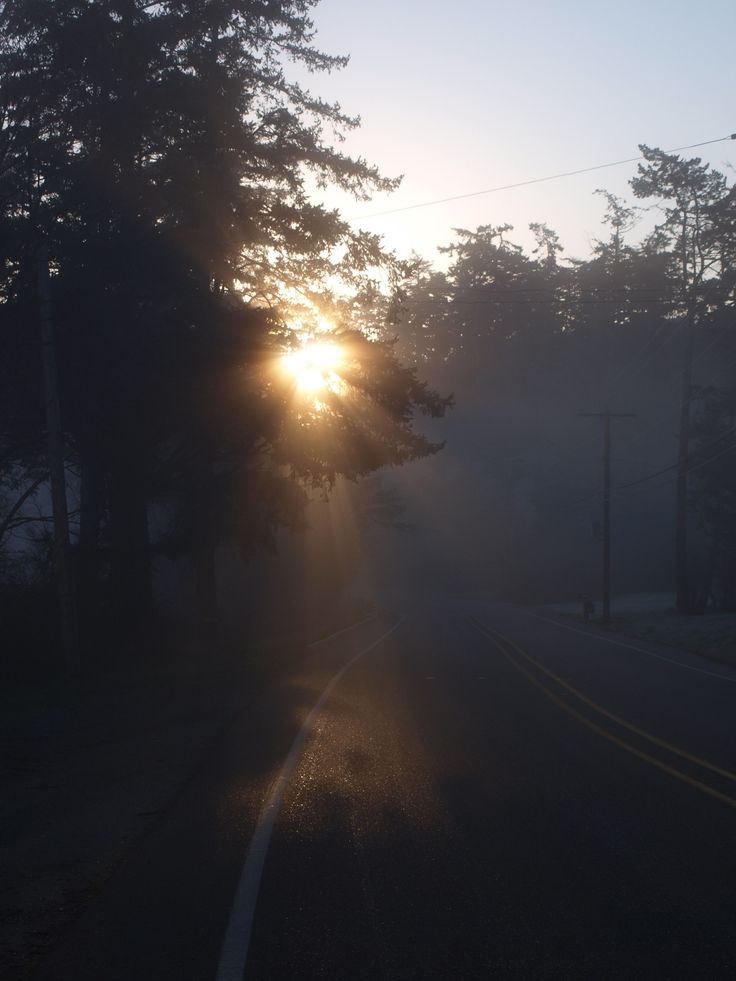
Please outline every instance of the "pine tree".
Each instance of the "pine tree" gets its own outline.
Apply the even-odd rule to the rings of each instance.
[[[361,199],[396,186],[364,160],[350,158],[333,145],[358,121],[288,78],[290,61],[317,73],[341,68],[347,59],[327,55],[315,48],[310,0],[10,0],[0,7],[0,107],[0,188],[3,265],[0,274],[4,322],[20,337],[29,327],[34,298],[33,273],[36,251],[43,241],[51,252],[53,296],[61,344],[64,419],[81,482],[80,559],[85,581],[99,580],[100,546],[109,560],[111,593],[121,620],[139,616],[151,605],[149,505],[158,500],[175,517],[161,545],[205,557],[215,540],[229,537],[248,547],[268,539],[281,522],[296,522],[303,497],[294,480],[328,487],[339,472],[356,475],[438,449],[410,429],[413,408],[439,414],[446,404],[397,362],[389,345],[359,339],[360,322],[341,323],[350,363],[349,393],[320,416],[317,431],[333,427],[335,440],[311,439],[313,427],[273,371],[279,353],[293,343],[294,328],[314,330],[339,278],[346,294],[366,288],[379,264],[392,263],[375,236],[353,231],[339,214],[309,201],[308,181],[335,185]],[[289,303],[304,296],[298,324],[288,322]]]
[[[728,193],[725,177],[697,158],[689,160],[641,145],[640,149],[646,161],[638,166],[638,175],[630,182],[635,194],[641,198],[656,197],[665,203],[665,217],[652,236],[668,254],[671,274],[678,295],[683,333],[683,363],[680,406],[675,543],[676,606],[679,613],[689,613],[692,604],[691,587],[688,564],[688,476],[693,380],[693,363],[696,332],[709,315],[709,303],[713,295],[713,277],[717,276],[724,252],[713,220]]]

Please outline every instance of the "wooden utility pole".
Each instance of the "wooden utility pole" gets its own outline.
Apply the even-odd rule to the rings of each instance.
[[[690,303],[685,324],[684,362],[681,381],[680,424],[678,436],[678,461],[676,491],[675,564],[676,594],[676,608],[678,613],[684,614],[690,611],[688,556],[688,503],[687,499],[693,366],[695,323],[694,311]]]
[[[54,555],[65,667],[67,674],[76,675],[80,668],[76,606],[75,583],[71,562],[64,460],[64,448],[56,358],[54,322],[50,299],[48,253],[46,245],[42,244],[37,253],[37,272],[47,432],[47,450],[52,500],[54,535]]]
[[[635,414],[627,413],[611,413],[607,407],[603,413],[577,413],[581,417],[603,418],[603,560],[602,564],[603,606],[602,623],[610,623],[610,573],[611,539],[610,504],[611,488],[611,464],[610,460],[611,450],[610,427],[611,419],[628,418],[634,418]]]

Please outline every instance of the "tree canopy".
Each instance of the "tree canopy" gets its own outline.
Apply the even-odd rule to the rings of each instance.
[[[600,521],[600,436],[589,433],[584,441],[576,416],[581,410],[635,412],[639,417],[618,435],[613,504],[625,514],[630,548],[618,551],[632,589],[647,578],[670,588],[677,481],[691,540],[686,550],[694,570],[685,603],[696,608],[710,591],[731,606],[736,569],[729,542],[731,448],[726,406],[731,405],[736,347],[734,273],[734,190],[726,177],[701,162],[642,146],[643,159],[632,182],[633,203],[600,190],[604,226],[585,259],[566,258],[555,232],[540,222],[530,225],[531,246],[522,248],[508,223],[459,230],[444,249],[445,270],[418,261],[406,289],[398,328],[402,347],[437,384],[458,393],[458,409],[448,424],[448,451],[443,471],[453,473],[453,513],[465,514],[469,530],[458,538],[494,589],[517,598],[550,596],[567,580],[572,591],[583,589],[596,546],[590,532]],[[663,544],[647,549],[646,563],[631,558],[636,534]],[[708,443],[723,455],[708,462]],[[704,550],[713,556],[707,563],[699,557]],[[698,533],[695,512],[705,533]]]
[[[310,0],[161,0],[10,0],[0,6],[0,213],[3,382],[8,441],[43,428],[36,331],[38,255],[42,243],[50,254],[52,297],[59,345],[64,426],[80,486],[79,549],[81,583],[102,585],[125,620],[150,604],[150,561],[156,548],[198,553],[225,539],[248,549],[272,539],[274,528],[298,522],[307,486],[328,488],[340,473],[352,477],[436,451],[440,447],[411,429],[414,411],[441,414],[448,404],[399,363],[388,340],[368,336],[354,297],[371,295],[379,266],[393,271],[396,264],[374,235],[353,231],[340,215],[310,200],[308,182],[339,187],[360,199],[397,185],[373,166],[340,151],[340,140],[358,121],[289,78],[291,63],[316,73],[340,69],[347,59],[322,53],[315,45]],[[278,375],[279,357],[316,334],[328,332],[347,352],[341,384],[319,406]],[[163,528],[153,529],[149,515],[156,504],[167,515]]]

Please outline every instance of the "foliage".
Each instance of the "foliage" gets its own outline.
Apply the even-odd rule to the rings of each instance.
[[[161,0],[10,0],[0,8],[0,202],[2,332],[15,362],[26,363],[23,345],[34,329],[36,256],[42,241],[49,247],[60,358],[64,421],[80,483],[80,577],[84,593],[103,581],[126,619],[150,606],[150,562],[155,547],[190,555],[224,540],[237,542],[246,550],[271,542],[279,524],[298,525],[304,497],[298,482],[328,487],[340,472],[355,475],[436,451],[437,446],[411,432],[413,408],[438,413],[447,405],[398,364],[387,345],[358,338],[363,324],[347,298],[371,292],[378,267],[394,268],[376,236],[353,231],[339,214],[309,201],[308,181],[335,185],[359,198],[397,186],[364,160],[351,158],[338,149],[343,134],[358,121],[288,78],[290,62],[317,73],[341,68],[347,59],[324,54],[313,45],[312,0]],[[276,361],[299,334],[313,332],[331,303],[352,338],[350,394],[311,426],[293,398],[273,380]],[[26,386],[12,386],[14,424],[38,431],[41,406],[37,384],[26,406]],[[158,503],[169,517],[151,541],[149,511]]]
[[[398,329],[401,343],[440,386],[458,393],[458,412],[449,434],[449,453],[474,492],[459,491],[474,529],[465,539],[467,555],[477,548],[482,575],[497,567],[495,588],[527,597],[546,576],[556,585],[591,549],[590,521],[600,523],[599,436],[578,447],[574,417],[581,410],[601,411],[605,407],[640,414],[628,432],[640,430],[629,451],[623,431],[613,469],[632,490],[614,494],[614,506],[631,515],[629,524],[647,534],[653,531],[668,544],[650,559],[663,588],[670,586],[672,513],[677,447],[669,432],[680,428],[673,412],[683,373],[682,326],[691,323],[695,380],[724,386],[733,377],[736,225],[734,187],[698,159],[687,160],[642,146],[643,161],[631,185],[634,193],[662,211],[662,221],[638,244],[631,239],[642,209],[602,190],[604,229],[586,260],[565,259],[555,232],[540,222],[529,226],[534,244],[525,250],[514,242],[512,227],[502,224],[455,230],[455,239],[442,250],[449,263],[446,273],[419,265],[415,283],[407,291]],[[699,468],[691,471],[692,506],[700,511],[707,537],[701,543],[723,570],[729,513],[726,454],[708,479],[709,492],[698,486]],[[700,466],[700,429],[695,429],[692,465]],[[663,467],[667,476],[661,485],[645,478]],[[644,563],[629,572],[634,582]],[[453,515],[465,509],[453,502]]]
[[[682,304],[703,306],[712,294],[712,284],[709,279],[723,269],[723,243],[716,218],[720,213],[728,192],[726,178],[696,157],[690,160],[641,145],[645,163],[638,165],[638,175],[630,182],[635,195],[641,198],[656,197],[660,202],[664,217],[652,233],[651,245],[668,256],[673,284],[677,286]]]

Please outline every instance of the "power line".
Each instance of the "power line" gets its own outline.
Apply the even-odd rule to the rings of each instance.
[[[472,192],[468,192],[394,208],[355,217],[347,220],[352,221],[362,221],[398,213],[437,205],[542,183],[610,168],[641,161],[645,157],[638,156],[531,179]],[[736,139],[736,133],[724,137],[674,148],[663,152],[670,154]]]
[[[645,294],[669,292],[677,296],[680,288],[674,285],[656,286],[626,286],[588,286],[580,288],[580,293],[605,293],[610,294],[621,293],[623,299],[636,294]],[[533,286],[499,286],[493,283],[483,287],[467,286],[454,291],[475,293],[480,289],[484,289],[498,293],[538,293],[567,291],[567,287],[563,285]],[[569,297],[569,302],[574,302],[577,294],[573,292]],[[725,291],[729,295],[730,291]],[[561,299],[565,299],[564,295]]]
[[[687,467],[688,474],[734,451],[734,445],[730,445],[711,456],[692,465]],[[650,490],[656,490],[663,487],[670,486],[676,481],[678,475],[673,476],[651,486]],[[652,475],[647,480],[673,469],[678,466],[677,464],[671,467]],[[618,491],[634,485],[628,484],[616,488],[611,492],[614,494]],[[638,484],[641,482],[639,481],[632,483]]]
[[[467,306],[482,306],[496,304],[536,305],[541,304],[563,304],[569,306],[573,306],[577,304],[585,305],[608,304],[620,304],[623,300],[619,297],[610,297],[606,298],[596,297],[576,297],[572,299],[561,297],[527,297],[518,299],[500,296],[475,299],[467,299],[457,298],[451,302]],[[647,298],[647,304],[674,304],[678,301],[670,297],[652,297]]]
[[[644,355],[649,346],[660,334],[663,328],[671,326],[670,322],[665,322],[658,327],[646,343],[618,374],[618,379],[624,376]],[[619,491],[643,484],[677,468],[678,464],[674,463],[643,478],[612,488],[611,493],[613,496]],[[655,422],[651,422],[630,438],[629,447],[637,444],[646,435],[669,421],[671,417],[667,414]],[[600,492],[594,492],[564,506],[565,511],[570,510],[577,511],[600,498]],[[725,325],[717,334],[693,360],[698,361],[706,354],[732,329],[731,325]],[[539,494],[560,486],[559,481],[549,480],[536,487],[534,493]],[[675,337],[676,331],[667,331],[666,337],[649,353],[657,353]],[[730,447],[716,455],[687,468],[688,473],[702,466],[729,451]],[[700,447],[699,451],[709,448],[736,431],[736,428],[723,434],[710,443]],[[597,443],[597,438],[592,441],[586,441],[584,445],[578,448],[578,452],[587,453]],[[559,441],[545,442],[541,448],[548,450],[560,447]],[[670,376],[663,382],[665,386],[682,373],[679,368],[675,375]],[[660,484],[653,487],[665,486],[672,481],[666,481]],[[727,361],[726,367],[732,363]]]
[[[613,487],[610,492],[612,496],[624,490],[643,485],[654,479],[677,469],[680,463],[676,462],[644,477]],[[706,458],[693,463],[686,468],[688,473],[695,471],[731,452],[736,448],[732,443],[716,453]],[[578,510],[588,504],[600,498],[600,492],[596,491],[577,501],[569,506],[571,510]],[[708,449],[732,435],[736,432],[736,426],[710,442],[699,448],[692,454],[691,458],[704,449]],[[671,484],[672,479],[655,485],[653,489]]]
[[[733,330],[732,324],[727,324],[721,328],[693,358],[693,366],[701,360]],[[671,411],[667,410],[665,414],[659,416],[657,422],[657,417],[632,437],[629,445],[633,446],[640,442],[645,436],[671,421]],[[676,371],[660,381],[660,387],[667,387],[682,375],[682,368],[678,367]],[[676,333],[673,331],[669,337],[673,337]]]
[[[666,473],[678,468],[680,462],[676,462],[648,476],[618,486],[613,490],[618,491],[637,486]],[[695,463],[691,466],[686,466],[686,472],[691,472],[713,461],[726,453],[731,451],[734,447],[730,445],[723,450],[710,457]],[[699,447],[696,452],[710,448],[736,432],[736,428],[732,428],[715,439],[703,447]]]

